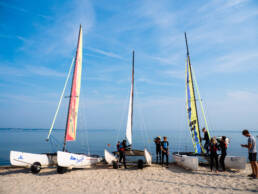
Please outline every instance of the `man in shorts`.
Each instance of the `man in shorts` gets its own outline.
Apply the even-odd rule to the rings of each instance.
[[[255,179],[257,179],[258,177],[258,169],[256,159],[257,155],[256,146],[256,141],[254,137],[254,136],[251,135],[248,130],[247,131],[246,129],[242,131],[242,134],[246,137],[248,138],[248,144],[246,145],[241,144],[242,147],[248,148],[249,158],[252,170],[252,174],[248,175],[249,176]]]

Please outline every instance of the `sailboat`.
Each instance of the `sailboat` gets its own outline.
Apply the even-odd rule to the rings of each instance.
[[[30,167],[33,173],[39,173],[41,168],[44,167],[57,165],[57,172],[61,173],[65,172],[66,168],[74,168],[78,167],[81,168],[88,167],[102,160],[101,158],[96,156],[88,156],[84,154],[75,154],[67,152],[66,147],[67,141],[76,141],[77,117],[78,117],[79,101],[81,82],[82,58],[82,27],[80,26],[76,53],[75,60],[72,61],[69,71],[62,94],[51,126],[48,134],[47,141],[49,140],[62,100],[71,71],[73,66],[73,71],[72,84],[70,92],[69,100],[69,104],[66,122],[66,128],[64,138],[63,151],[59,151],[55,153],[38,154],[15,151],[10,151],[10,163],[15,166]]]
[[[195,152],[174,152],[173,157],[178,164],[186,168],[193,170],[197,170],[199,165],[198,156],[207,157],[204,150],[201,139],[200,126],[199,122],[197,106],[196,101],[197,101],[196,96],[195,89],[197,89],[200,105],[205,124],[206,129],[208,133],[209,138],[211,138],[208,126],[200,96],[197,85],[197,82],[194,77],[192,73],[192,68],[190,60],[189,50],[188,45],[186,33],[185,34],[185,39],[187,52],[186,69],[186,105],[187,115],[189,130],[191,135],[194,151]],[[225,166],[228,168],[241,169],[245,168],[246,159],[244,157],[232,156],[226,156],[225,161]]]
[[[82,60],[82,47],[83,43],[82,36],[82,27],[80,26],[79,34],[76,53],[74,68],[72,82],[69,99],[69,104],[67,116],[65,133],[64,138],[63,150],[57,152],[57,165],[58,163],[57,172],[62,173],[68,168],[86,168],[91,166],[91,165],[101,161],[103,158],[96,156],[88,156],[85,154],[79,154],[67,152],[66,147],[67,141],[76,141],[77,118],[78,116],[79,102],[81,83]]]
[[[129,103],[128,114],[126,130],[126,137],[129,149],[126,150],[125,153],[126,156],[144,156],[146,161],[147,166],[148,165],[151,165],[152,159],[151,155],[146,148],[143,150],[138,150],[132,149],[133,145],[132,137],[133,123],[134,95],[134,52],[133,50],[132,57],[132,77],[131,86]],[[116,168],[117,164],[116,165],[117,159],[115,156],[105,149],[104,151],[104,155],[105,159],[108,164],[113,164],[113,167]],[[142,164],[142,160],[138,160],[138,167],[140,168],[142,167],[141,162]],[[112,152],[115,153],[116,155],[120,154],[117,152]]]

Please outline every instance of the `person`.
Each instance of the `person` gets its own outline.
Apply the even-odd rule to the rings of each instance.
[[[206,151],[207,156],[209,153],[209,148],[210,140],[208,132],[205,127],[202,129],[202,130],[204,134],[204,138],[201,139],[204,140],[205,140],[204,148]]]
[[[125,156],[126,146],[127,148],[126,144],[126,140],[123,140],[119,145],[119,162],[120,164],[123,159],[124,168],[126,169],[127,168],[126,163],[126,157]]]
[[[155,138],[154,141],[154,142],[156,146],[156,162],[158,165],[159,161],[161,164],[161,140],[160,136],[159,136]]]
[[[219,143],[220,143],[219,146],[221,151],[220,164],[223,171],[225,171],[225,158],[227,154],[227,145],[226,138],[227,137],[223,136],[222,137]]]
[[[255,179],[257,179],[258,177],[258,169],[256,159],[257,155],[256,146],[256,141],[254,137],[254,136],[251,135],[248,130],[247,131],[246,129],[242,131],[242,134],[246,137],[248,138],[248,143],[247,145],[241,144],[242,147],[248,148],[249,158],[252,170],[252,174],[248,175],[249,176]]]
[[[216,137],[214,137],[211,139],[210,148],[209,146],[210,150],[210,168],[212,172],[214,161],[215,159],[216,171],[217,174],[218,170],[218,153],[217,155],[218,145],[216,139]]]
[[[164,135],[163,140],[161,143],[162,158],[162,167],[164,163],[164,156],[166,156],[166,164],[168,167],[168,163],[169,149],[169,142],[167,140],[167,136],[166,138]]]

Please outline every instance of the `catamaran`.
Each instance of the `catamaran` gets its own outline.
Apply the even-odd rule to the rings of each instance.
[[[75,141],[76,139],[77,120],[78,114],[79,104],[79,100],[81,84],[82,58],[82,42],[83,44],[82,35],[82,28],[80,25],[77,47],[76,53],[75,60],[72,61],[65,84],[58,105],[55,115],[48,134],[47,141],[50,139],[54,124],[60,107],[71,71],[73,66],[73,71],[72,84],[70,92],[69,100],[69,104],[66,122],[66,126],[64,138],[63,151],[59,151],[56,153],[36,154],[14,151],[10,151],[10,161],[12,165],[16,166],[31,167],[31,171],[34,173],[38,173],[42,167],[52,166],[57,165],[57,173],[64,173],[67,168],[83,168],[88,167],[99,162],[103,158],[96,156],[88,156],[84,154],[79,154],[71,153],[67,152],[66,147],[67,141]]]
[[[186,33],[185,32],[185,37],[187,53],[186,68],[186,106],[188,122],[190,132],[194,149],[195,152],[174,152],[173,157],[177,163],[182,166],[193,170],[197,170],[199,165],[198,156],[207,157],[204,150],[201,139],[200,128],[196,101],[197,101],[195,93],[195,89],[197,89],[198,98],[202,112],[202,114],[206,129],[208,133],[209,139],[211,138],[209,130],[202,103],[199,91],[198,92],[197,82],[195,78],[192,73],[192,68],[191,64]],[[226,156],[225,161],[225,168],[243,169],[245,168],[246,160],[244,157],[232,156]]]
[[[146,148],[143,150],[138,150],[132,149],[133,142],[132,141],[132,136],[133,122],[133,118],[134,98],[134,52],[133,50],[132,61],[132,77],[130,95],[128,112],[128,116],[126,130],[126,137],[128,144],[129,149],[126,150],[125,153],[126,156],[144,156],[147,165],[151,165],[152,161],[152,159],[151,155],[147,149]],[[113,168],[117,168],[117,160],[116,156],[111,153],[105,149],[104,151],[104,155],[105,159],[108,164],[113,164]],[[143,167],[143,162],[142,160],[138,160],[138,167],[141,168]],[[119,155],[119,153],[117,152],[113,152],[114,154]]]

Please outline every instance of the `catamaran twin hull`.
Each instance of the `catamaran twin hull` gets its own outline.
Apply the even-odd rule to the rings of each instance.
[[[147,149],[144,149],[144,151],[140,150],[126,150],[125,153],[126,156],[144,156],[146,161],[146,163],[149,167],[152,163],[152,157],[150,153],[149,153]],[[105,159],[108,164],[112,164],[113,162],[117,162],[117,158],[114,156],[117,155],[119,155],[119,152],[112,152],[116,155],[114,155],[109,152],[105,149],[104,152]]]
[[[205,158],[209,157],[207,155],[191,153],[173,153],[173,157],[178,165],[183,167],[187,169],[196,170],[198,169],[198,165],[199,161],[197,156],[205,156]],[[231,169],[236,169],[238,170],[245,169],[246,165],[246,159],[245,157],[233,156],[226,156],[225,161],[225,167]],[[220,156],[219,157],[220,159]]]
[[[173,152],[173,157],[176,162],[179,166],[181,166],[187,169],[193,170],[197,170],[198,168],[198,159],[197,157],[184,155],[178,154],[174,154]]]
[[[30,167],[35,163],[39,163],[40,166],[43,167],[53,166],[57,164],[57,154],[55,153],[37,154],[23,152],[15,151],[11,151],[10,154],[10,161],[11,165],[15,166],[26,167]]]
[[[78,154],[66,152],[58,151],[57,154],[57,160],[58,166],[69,168],[88,168],[97,163],[101,161],[103,159],[100,157],[94,156],[88,156],[84,154]]]

